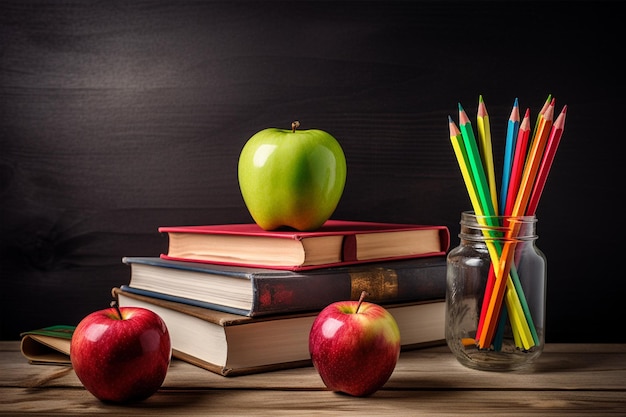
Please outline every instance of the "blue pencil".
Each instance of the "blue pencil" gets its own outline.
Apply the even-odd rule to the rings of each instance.
[[[513,160],[513,156],[520,123],[520,118],[518,100],[516,97],[508,122],[505,146],[503,168],[501,188],[500,199],[500,208],[499,212],[503,214],[506,205],[508,188]]]

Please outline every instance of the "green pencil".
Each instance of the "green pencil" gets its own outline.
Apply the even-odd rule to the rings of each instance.
[[[491,198],[487,181],[480,155],[472,127],[471,122],[461,104],[458,104],[459,112],[459,126],[464,142],[472,174],[475,181],[476,190],[483,210],[483,214],[488,217],[495,216],[495,212]]]

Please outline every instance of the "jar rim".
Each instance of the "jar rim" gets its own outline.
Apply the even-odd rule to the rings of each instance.
[[[462,239],[468,239],[480,241],[497,240],[507,240],[518,241],[533,240],[537,239],[536,228],[537,221],[536,216],[476,216],[473,211],[463,211],[460,222],[462,227],[459,236]]]
[[[465,217],[482,220],[483,219],[495,219],[500,221],[505,219],[510,220],[515,220],[526,223],[529,222],[535,223],[538,221],[536,215],[523,215],[519,216],[503,215],[485,216],[487,215],[478,215],[472,210],[462,211],[462,218]]]

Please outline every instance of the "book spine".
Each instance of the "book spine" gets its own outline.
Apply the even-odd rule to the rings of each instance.
[[[445,258],[438,258],[432,262],[426,262],[422,265],[410,267],[378,267],[345,269],[340,272],[328,273],[323,271],[295,274],[287,277],[253,276],[253,304],[249,315],[253,316],[311,310],[320,310],[333,302],[347,300],[358,300],[362,291],[368,292],[367,301],[384,304],[413,301],[425,301],[445,298],[446,268]]]

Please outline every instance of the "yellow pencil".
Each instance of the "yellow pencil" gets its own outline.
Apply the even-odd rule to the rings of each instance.
[[[479,144],[479,148],[484,169],[487,179],[491,198],[494,209],[494,213],[498,215],[498,203],[493,154],[489,116],[482,95],[480,95],[477,116],[477,125]]]
[[[465,183],[472,206],[474,210],[475,214],[482,216],[483,212],[480,204],[474,182],[470,173],[467,153],[464,147],[462,135],[459,129],[450,116],[448,117],[449,123],[450,138],[463,179]]]

